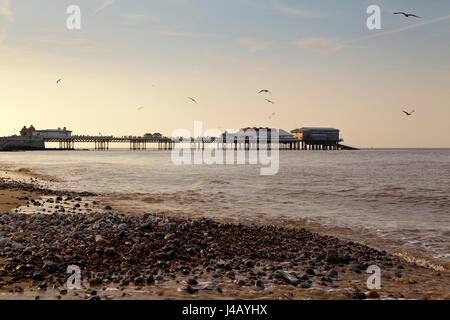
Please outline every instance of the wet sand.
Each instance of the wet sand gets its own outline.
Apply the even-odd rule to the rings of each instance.
[[[152,214],[138,215],[122,214],[121,210],[108,206],[109,200],[97,195],[68,192],[54,192],[33,184],[3,179],[0,183],[0,299],[368,299],[450,299],[450,275],[448,270],[438,271],[415,264],[381,250],[331,236],[316,233],[301,227],[287,227],[230,223],[197,218],[173,217]],[[82,289],[70,291],[65,284],[69,276],[66,272],[69,265],[79,265],[83,276]],[[381,267],[381,289],[369,290],[366,283],[369,276],[366,271],[371,264]]]

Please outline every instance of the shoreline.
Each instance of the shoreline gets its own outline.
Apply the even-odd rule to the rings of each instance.
[[[351,241],[313,232],[308,229],[220,222],[204,218],[170,217],[148,214],[140,216],[123,215],[109,207],[102,207],[101,197],[91,193],[80,193],[49,190],[33,184],[0,179],[2,204],[5,193],[10,199],[27,196],[15,204],[24,208],[29,206],[43,212],[27,214],[11,212],[6,214],[0,209],[0,299],[134,299],[355,299],[370,298],[393,299],[450,299],[449,270],[437,271],[422,267],[391,254]],[[84,288],[75,291],[65,289],[67,265],[79,265],[84,279]],[[381,290],[367,290],[367,267],[374,264],[381,268]]]

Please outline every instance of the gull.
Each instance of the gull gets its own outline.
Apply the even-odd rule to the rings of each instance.
[[[403,113],[404,113],[408,116],[410,116],[416,111],[414,110],[410,111],[412,112],[403,111]]]
[[[59,79],[55,82],[58,84],[63,80],[61,79]]]
[[[196,99],[189,97],[187,98],[189,99],[193,102],[197,104],[197,103]]]
[[[139,111],[143,109],[145,107],[140,106],[142,107],[138,107],[137,110]]]
[[[418,16],[417,15],[403,12],[402,12],[393,12],[393,14],[401,14],[408,18],[409,17],[411,17],[422,18]]]
[[[271,94],[272,93],[268,90],[266,89],[262,89],[264,90],[261,90],[257,93],[261,94],[262,93],[267,93]]]
[[[274,104],[274,102],[268,99],[264,99],[269,103]]]

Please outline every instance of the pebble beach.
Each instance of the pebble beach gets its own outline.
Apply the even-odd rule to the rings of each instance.
[[[48,190],[37,184],[3,178],[0,182],[0,299],[92,299],[96,300],[123,299],[449,299],[450,278],[448,269],[435,270],[418,265],[386,252],[359,243],[309,231],[304,228],[294,228],[266,225],[227,223],[204,218],[172,217],[149,213],[141,215],[126,215],[103,203],[101,195],[86,192],[80,193]],[[377,265],[381,271],[381,288],[369,290],[367,286],[367,267]],[[69,289],[66,282],[71,275],[66,268],[76,265],[81,271],[81,287]]]

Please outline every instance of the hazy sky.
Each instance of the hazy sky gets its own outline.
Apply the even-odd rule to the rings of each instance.
[[[203,120],[206,128],[239,128],[245,126],[266,126],[282,128],[288,131],[301,126],[328,126],[340,128],[346,144],[359,147],[450,147],[450,0],[350,1],[250,0],[69,0],[0,0],[0,136],[10,135],[26,124],[42,129],[66,126],[78,134],[135,135],[158,131],[168,135],[178,128],[192,129],[194,120]],[[73,4],[80,5],[82,13],[81,31],[73,31],[66,29],[67,7]],[[382,30],[370,30],[366,27],[367,7],[373,3],[382,8]],[[270,88],[274,105],[267,103],[257,91]],[[415,13],[423,19],[392,15],[397,10]],[[417,110],[412,117],[407,118],[401,110]],[[198,106],[189,101],[187,96],[197,98]],[[58,78],[64,79],[59,86],[55,83]]]

